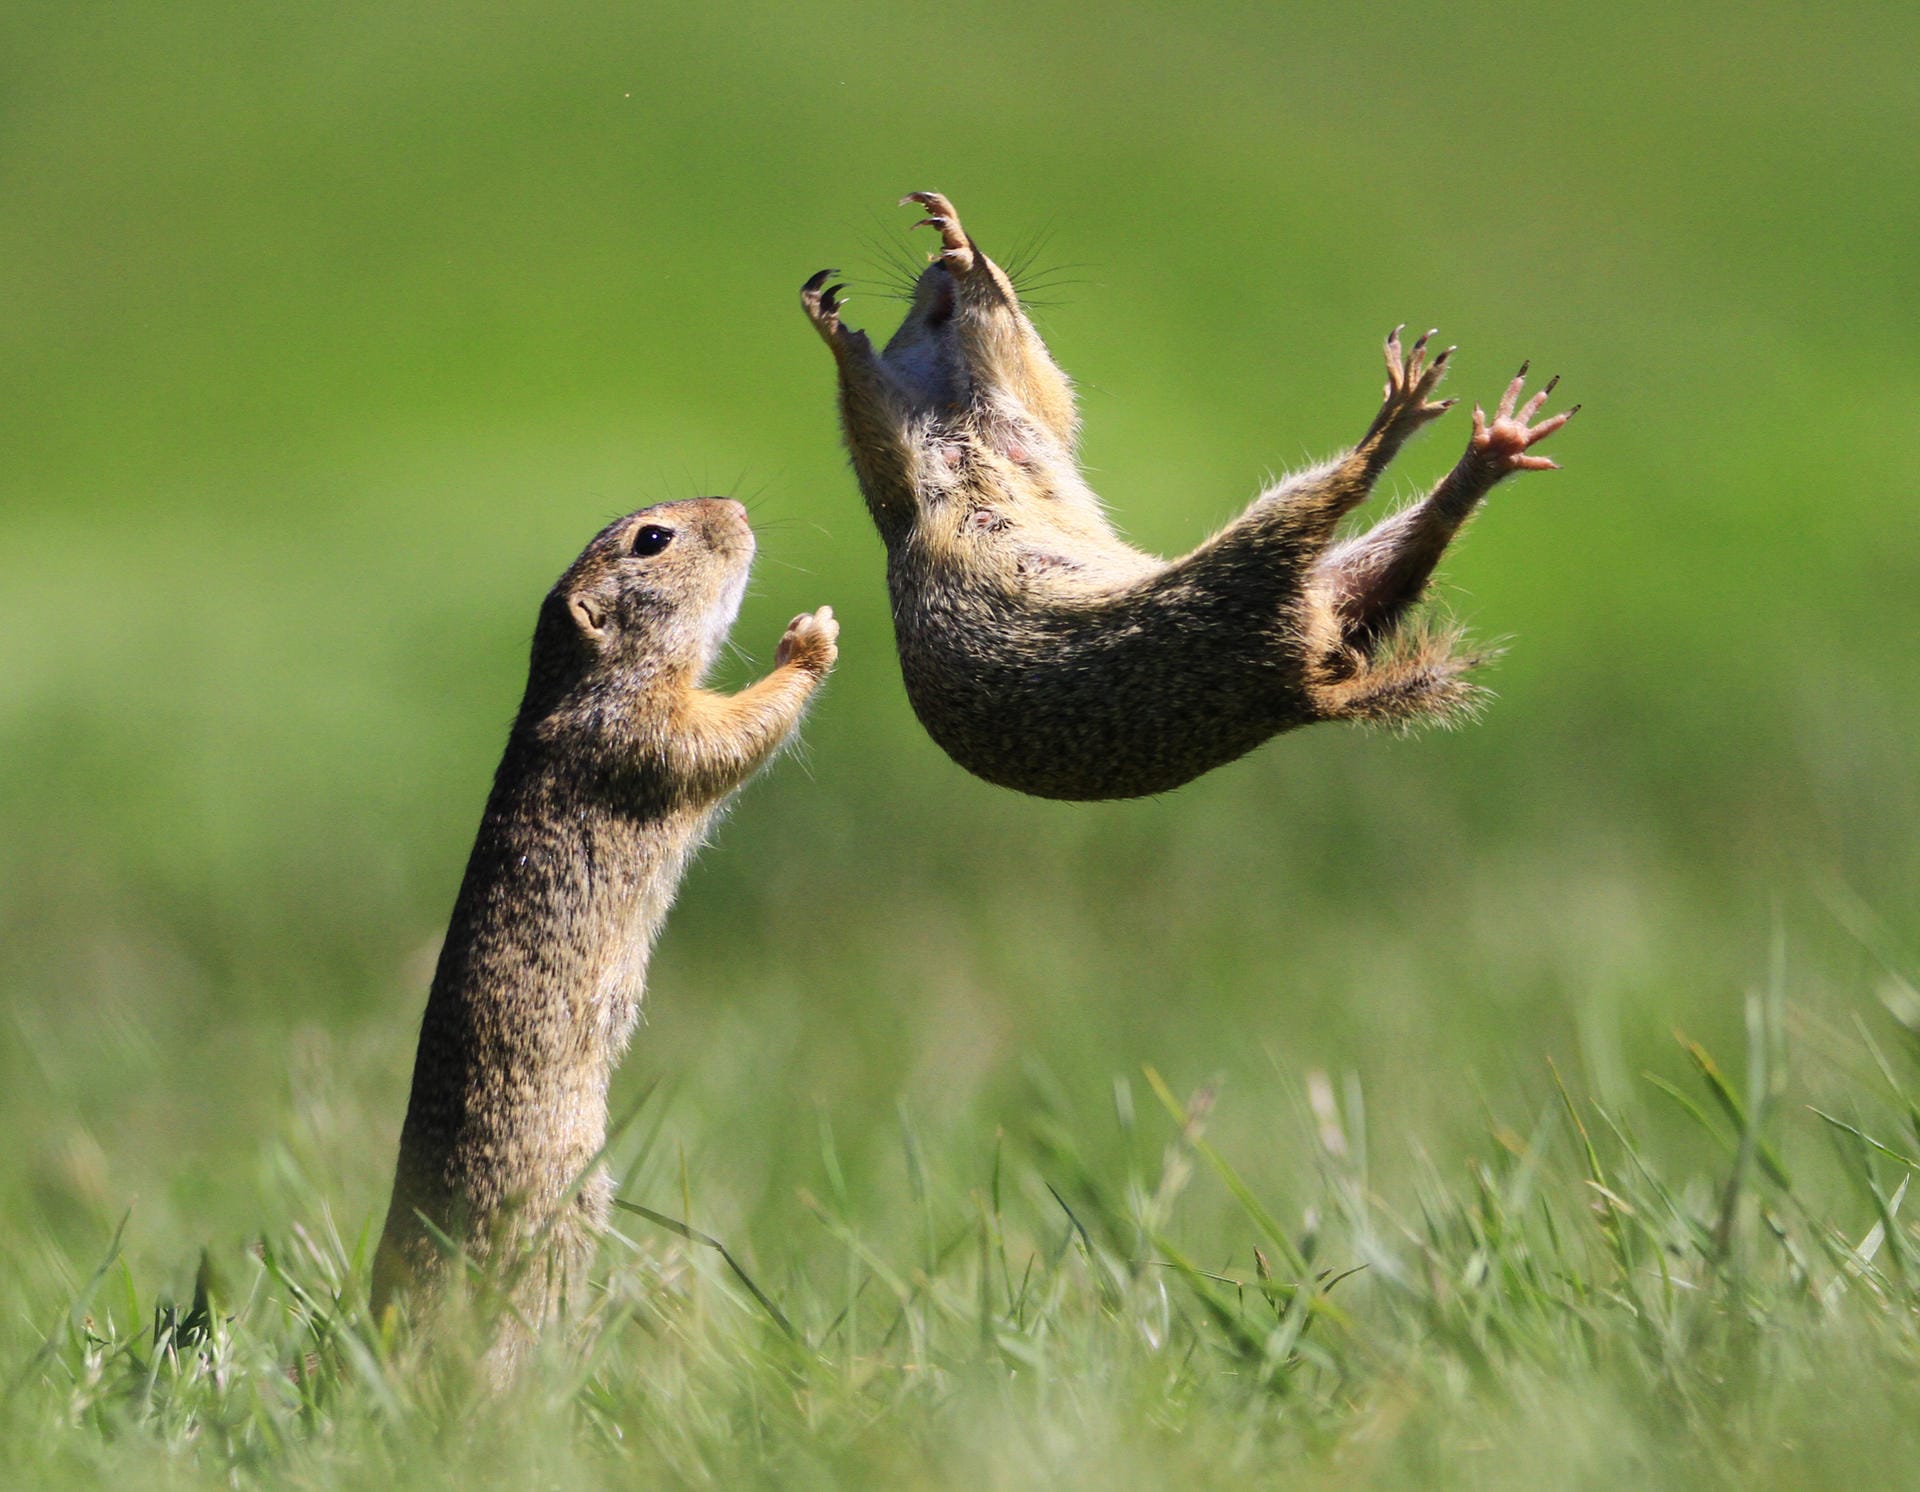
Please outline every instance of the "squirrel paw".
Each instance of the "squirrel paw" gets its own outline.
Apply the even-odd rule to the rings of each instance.
[[[899,205],[917,205],[926,209],[930,215],[913,224],[915,228],[925,226],[935,228],[941,233],[942,251],[929,259],[945,260],[951,268],[963,272],[972,269],[974,261],[974,249],[952,205],[942,194],[935,192],[916,192],[901,198]]]
[[[839,627],[831,606],[822,606],[817,611],[793,617],[780,641],[776,653],[776,666],[796,665],[821,676],[830,671],[837,658],[837,641]]]
[[[826,284],[839,271],[832,269],[823,269],[807,280],[800,291],[803,309],[821,336],[831,343],[841,332],[840,312],[843,304],[841,297],[845,290],[844,284]]]
[[[1428,398],[1445,375],[1454,347],[1448,346],[1427,363],[1427,345],[1435,331],[1428,330],[1404,354],[1399,338],[1404,325],[1390,331],[1383,347],[1388,376],[1383,392],[1383,406],[1368,433],[1369,438],[1390,434],[1397,443],[1453,407],[1454,399],[1432,402]]]
[[[1536,425],[1529,425],[1558,384],[1557,374],[1516,413],[1515,408],[1531,363],[1524,363],[1503,394],[1490,425],[1478,404],[1473,411],[1473,431],[1465,458],[1491,470],[1493,480],[1520,470],[1558,469],[1558,464],[1549,458],[1525,454],[1530,447],[1567,423],[1581,409],[1579,404]]]

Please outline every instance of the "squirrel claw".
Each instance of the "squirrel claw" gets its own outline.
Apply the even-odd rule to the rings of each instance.
[[[918,205],[927,210],[928,216],[915,223],[914,227],[934,227],[941,234],[942,250],[933,259],[944,259],[956,268],[964,270],[972,267],[974,256],[973,247],[951,202],[938,192],[915,192],[901,198],[899,205]]]
[[[839,271],[832,269],[823,269],[809,278],[801,288],[801,299],[804,310],[822,336],[831,343],[840,333],[840,317],[845,289],[844,284],[826,284]]]

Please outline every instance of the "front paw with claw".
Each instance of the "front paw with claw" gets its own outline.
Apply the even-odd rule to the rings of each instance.
[[[833,666],[837,658],[838,623],[830,606],[822,606],[817,611],[793,617],[780,641],[776,653],[776,666],[794,665],[818,676],[824,676]]]
[[[925,209],[929,215],[912,226],[935,228],[941,234],[942,250],[929,259],[945,262],[952,270],[962,273],[972,270],[975,260],[975,250],[950,201],[938,192],[915,192],[902,198],[899,205],[917,205]]]
[[[840,316],[845,288],[844,284],[827,284],[838,271],[824,268],[807,280],[800,291],[803,309],[816,330],[831,346],[843,335]]]
[[[1427,346],[1435,331],[1430,330],[1418,338],[1409,351],[1403,353],[1399,338],[1403,325],[1390,332],[1383,347],[1387,371],[1382,407],[1362,442],[1377,441],[1389,454],[1419,429],[1445,413],[1456,402],[1452,399],[1435,402],[1428,399],[1445,375],[1454,348],[1449,346],[1427,362]]]
[[[1490,424],[1478,404],[1473,411],[1473,430],[1463,462],[1479,467],[1486,481],[1495,481],[1517,471],[1558,469],[1558,464],[1549,458],[1527,454],[1529,448],[1567,423],[1580,410],[1578,404],[1535,425],[1530,423],[1544,405],[1559,381],[1557,375],[1515,412],[1530,364],[1524,362],[1504,393]]]

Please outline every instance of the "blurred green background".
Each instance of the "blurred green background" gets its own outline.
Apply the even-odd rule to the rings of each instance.
[[[0,13],[0,1226],[25,1317],[55,1309],[131,1204],[130,1253],[151,1276],[186,1278],[196,1249],[330,1211],[351,1234],[383,1207],[425,982],[522,676],[537,598],[603,520],[651,501],[716,491],[752,500],[763,548],[727,683],[765,667],[786,617],[829,601],[844,619],[842,665],[799,754],[750,788],[691,873],[660,947],[620,1099],[663,1082],[638,1200],[694,1211],[778,1274],[813,1247],[795,1188],[820,1186],[826,1132],[867,1228],[902,1210],[900,1111],[963,1187],[1044,1108],[1104,1144],[1114,1079],[1154,1064],[1177,1089],[1222,1080],[1214,1138],[1282,1207],[1309,1154],[1303,1076],[1350,1072],[1366,1090],[1384,1174],[1420,1150],[1446,1164],[1492,1111],[1524,1121],[1550,1095],[1549,1057],[1586,1093],[1637,1104],[1643,1069],[1676,1070],[1673,1026],[1728,1045],[1777,932],[1815,1089],[1826,1040],[1920,941],[1916,786],[1915,285],[1920,19],[1909,7],[1673,7],[827,6],[11,4]],[[1483,724],[1411,739],[1319,728],[1148,803],[1066,806],[1023,800],[965,777],[915,727],[892,658],[880,553],[838,446],[830,364],[796,307],[799,282],[826,264],[857,277],[850,321],[890,331],[886,281],[921,250],[895,197],[943,189],[996,255],[1036,247],[1044,332],[1082,391],[1087,466],[1128,534],[1176,552],[1237,511],[1264,476],[1356,439],[1375,407],[1380,335],[1402,320],[1461,344],[1450,392],[1489,401],[1524,356],[1587,410],[1550,448],[1566,469],[1504,486],[1445,568],[1445,595],[1481,636],[1510,641]],[[1466,434],[1457,411],[1382,486],[1408,496],[1444,471]]]

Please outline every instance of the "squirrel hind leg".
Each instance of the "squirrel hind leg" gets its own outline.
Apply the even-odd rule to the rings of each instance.
[[[1438,564],[1459,527],[1459,520],[1439,510],[1430,498],[1394,513],[1367,531],[1330,548],[1315,565],[1316,578],[1328,595],[1345,644],[1363,654],[1369,654],[1401,628],[1424,598]]]

